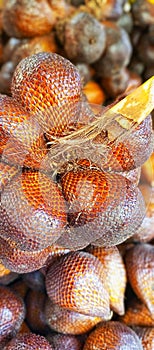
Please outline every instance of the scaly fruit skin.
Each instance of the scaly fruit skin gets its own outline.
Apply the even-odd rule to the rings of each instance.
[[[5,239],[1,237],[0,238],[0,253],[1,261],[4,265],[12,271],[20,274],[35,271],[43,267],[47,268],[48,264],[57,256],[65,254],[69,252],[67,249],[53,245],[47,247],[43,249],[37,250],[32,250],[20,249],[18,243],[17,243],[13,241],[9,238]]]
[[[85,252],[78,251],[66,255],[53,263],[48,270],[46,277],[46,285],[47,293],[49,297],[55,304],[73,311],[82,313],[86,315],[102,317],[105,321],[106,320],[110,319],[112,315],[110,311],[109,302],[109,294],[105,288],[103,280],[104,274],[103,267],[101,263],[97,258],[90,254]]]
[[[65,142],[71,129],[77,127],[76,132],[88,118],[88,123],[96,116],[89,104],[84,104],[81,82],[78,70],[72,63],[56,54],[50,53],[40,53],[22,60],[19,64],[14,74],[12,85],[12,97],[0,96],[2,120],[2,138],[1,143],[2,158],[12,164],[23,165],[23,173],[14,175],[2,192],[1,219],[2,224],[1,237],[7,241],[11,238],[14,242],[11,248],[15,269],[18,268],[17,262],[25,258],[27,250],[35,250],[40,258],[43,248],[46,255],[49,246],[57,241],[63,247],[74,249],[83,248],[92,242],[96,245],[110,246],[121,243],[133,234],[141,223],[144,213],[144,207],[140,192],[132,183],[122,176],[101,171],[97,165],[93,167],[91,158],[87,161],[91,164],[82,168],[80,156],[76,161],[79,167],[65,173],[61,177],[58,184],[52,181],[49,175],[34,170],[27,171],[27,167],[40,170],[42,163],[48,154],[48,148],[51,147],[51,142],[47,144],[47,140],[54,142],[54,138],[64,136]],[[110,164],[111,166],[114,157],[122,169],[126,170],[123,165],[125,157],[130,152],[126,152],[122,142],[116,151],[109,137],[106,144],[114,152]],[[109,123],[115,131],[117,124],[114,113]],[[141,144],[143,134],[143,130],[135,128],[133,136],[141,134]],[[92,141],[97,143],[105,141],[101,136],[107,133],[103,131],[98,139]],[[32,269],[36,266],[34,262],[34,256],[30,253],[33,262],[26,268]],[[131,157],[126,157],[129,170],[132,166]],[[66,157],[70,154],[64,151],[64,155],[60,151],[60,158]],[[55,156],[58,157],[57,144],[54,144]],[[146,125],[149,132],[150,116]],[[149,143],[150,135],[147,131],[146,135]],[[59,147],[63,152],[63,144],[59,143]],[[26,157],[21,157],[22,150]],[[52,148],[50,154],[52,163]],[[44,254],[41,259],[46,259]],[[22,251],[26,250],[22,257]]]
[[[0,347],[3,348],[6,343],[18,332],[21,325],[25,317],[25,307],[22,299],[14,292],[9,288],[8,287],[0,286]]]
[[[152,318],[154,318],[154,294],[153,290],[154,274],[154,247],[150,244],[142,244],[142,243],[136,245],[128,250],[125,257],[126,267],[127,272],[129,281],[132,287],[132,288],[136,294],[148,308],[151,314]]]
[[[100,350],[104,349],[105,350],[111,350],[116,349],[121,350],[125,349],[126,350],[143,350],[142,346],[138,337],[135,332],[125,325],[117,321],[109,321],[111,322],[102,323],[97,326],[95,330],[91,332],[91,333],[88,337],[83,348],[83,350],[96,350],[94,349]]]
[[[75,336],[68,334],[67,335],[61,334],[55,334],[49,333],[47,336],[47,338],[52,345],[54,346],[54,350],[65,350],[69,349],[74,350],[82,350],[82,341],[76,336]]]
[[[101,262],[103,266],[105,275],[104,280],[104,282],[109,293],[110,301],[110,305],[111,309],[120,315],[123,315],[125,312],[124,302],[126,285],[127,280],[126,277],[126,273],[125,266],[120,253],[117,247],[103,248],[101,247],[91,246],[89,247],[85,250],[97,257]]]
[[[55,22],[55,17],[53,12],[47,0],[42,0],[39,1],[35,0],[31,0],[31,4],[26,0],[14,1],[6,1],[4,8],[3,15],[3,26],[6,32],[9,36],[13,36],[18,38],[33,37],[37,35],[42,35],[48,33],[52,29]]]
[[[71,230],[81,235],[84,229],[84,238],[89,242],[86,244],[93,242],[93,244],[103,246],[110,246],[118,244],[125,240],[133,234],[141,223],[142,222],[145,210],[142,195],[136,186],[135,186],[128,180],[122,176],[117,174],[110,174],[94,168],[86,168],[84,169],[77,169],[66,172],[62,177],[61,180],[62,191],[65,199],[68,203],[68,220]],[[65,237],[60,238],[61,244],[65,244]]]
[[[33,55],[21,61],[18,65],[15,71],[12,82],[12,97],[20,103],[21,103],[25,110],[31,113],[36,118],[49,139],[53,136],[60,135],[64,132],[68,132],[72,124],[74,125],[77,121],[80,113],[82,92],[81,86],[82,87],[79,73],[76,67],[71,62],[55,53],[38,53],[37,55]]]
[[[79,335],[90,331],[96,324],[102,321],[102,317],[84,315],[84,314],[70,310],[67,309],[56,304],[54,304],[49,298],[46,300],[45,307],[45,313],[46,321],[48,325],[52,330],[65,334]]]
[[[93,139],[93,145],[98,147],[102,144],[106,145],[106,152],[103,157],[99,156],[99,165],[104,171],[123,172],[132,170],[137,168],[143,164],[150,156],[153,151],[154,142],[152,126],[152,119],[150,114],[140,124],[135,127],[133,127],[131,131],[129,131],[121,127],[114,117],[111,114],[111,121],[104,129],[100,134]],[[122,136],[113,141],[112,138],[114,139],[116,134],[118,135],[123,133],[123,136]],[[108,137],[104,137],[104,131],[106,131]],[[99,106],[100,112],[101,114],[101,106]]]
[[[25,349],[29,350],[33,349],[34,350],[42,349],[43,350],[53,350],[53,347],[52,347],[44,336],[37,335],[33,333],[30,333],[26,334],[19,334],[14,338],[6,345],[5,350],[21,350]]]
[[[16,166],[24,166],[39,169],[42,162],[47,153],[47,147],[43,131],[37,120],[31,117],[30,113],[28,113],[14,100],[10,96],[0,95],[0,129],[1,133],[0,148],[0,152],[2,156],[2,160]]]
[[[1,221],[1,238],[10,238],[18,244],[19,249],[38,250],[45,248],[52,244],[60,237],[67,222],[65,202],[61,192],[56,183],[53,182],[49,176],[39,172],[30,170],[24,172],[20,175],[16,177],[12,181],[4,190],[1,195],[1,209],[0,213]]]
[[[153,320],[150,312],[146,306],[140,300],[134,299],[133,298],[129,300],[129,303],[126,309],[126,311],[124,315],[120,317],[119,318],[120,321],[131,327],[137,326],[146,327],[154,327],[154,318]]]

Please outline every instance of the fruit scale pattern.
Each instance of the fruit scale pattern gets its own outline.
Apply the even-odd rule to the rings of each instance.
[[[146,210],[143,198],[136,181],[130,181],[131,173],[135,171],[148,159],[153,149],[153,136],[150,112],[139,123],[129,120],[123,127],[124,117],[114,110],[114,105],[104,110],[98,106],[89,104],[84,95],[80,76],[77,69],[70,61],[55,53],[39,53],[22,60],[18,65],[12,79],[12,97],[0,95],[1,135],[0,147],[1,153],[1,196],[0,219],[0,258],[5,267],[17,273],[31,272],[39,268],[43,268],[48,298],[45,311],[48,325],[57,331],[61,326],[53,323],[47,308],[57,305],[54,312],[64,312],[64,316],[73,321],[73,313],[77,313],[76,317],[85,316],[85,330],[89,330],[100,321],[109,321],[107,324],[103,322],[95,330],[97,337],[91,333],[84,346],[84,350],[95,349],[93,337],[99,339],[100,345],[104,343],[103,332],[108,332],[113,339],[113,349],[119,344],[118,349],[123,349],[121,344],[126,345],[125,349],[142,349],[141,342],[135,332],[122,323],[110,321],[115,310],[121,317],[124,313],[124,305],[118,304],[125,291],[126,283],[125,267],[120,254],[116,246],[132,237],[142,223]],[[135,253],[130,249],[125,263],[129,270],[128,277],[132,285],[140,284],[133,290],[147,307],[153,320],[154,315],[152,291],[152,282],[141,294],[141,282],[132,278],[128,260],[133,260]],[[108,279],[108,272],[111,266],[107,264],[107,257],[113,253],[121,269],[121,280],[117,286],[119,288],[118,303],[113,294],[111,283]],[[152,281],[153,272],[152,251],[154,246],[148,247],[144,244],[140,254],[140,260],[144,267],[145,256],[147,256],[149,279]],[[6,349],[20,349],[23,340],[12,340]],[[11,330],[7,337],[2,337],[1,344],[5,344],[12,336]],[[17,332],[22,322],[18,321]],[[53,348],[45,344],[44,349]],[[112,349],[107,346],[101,349]],[[55,260],[56,255],[61,257]]]

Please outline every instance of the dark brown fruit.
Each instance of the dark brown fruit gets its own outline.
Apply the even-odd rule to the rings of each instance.
[[[0,72],[0,91],[1,93],[10,95],[11,93],[11,82],[14,70],[15,70],[15,66],[13,62],[11,61],[7,61],[9,62],[5,62],[1,67]]]
[[[101,77],[106,78],[104,77],[109,77],[123,67],[126,67],[130,61],[131,56],[132,52],[132,48],[130,39],[126,31],[114,23],[112,22],[104,22],[105,29],[106,35],[106,43],[107,43],[106,47],[105,52],[102,56],[95,64],[96,73]]]
[[[60,236],[66,224],[66,209],[64,200],[61,192],[57,185],[47,175],[33,171],[26,171],[14,179],[4,190],[1,197],[1,232],[0,234],[2,238],[9,238],[11,234],[11,239],[15,241],[20,249],[40,250],[47,247],[55,242]]]
[[[5,187],[11,180],[14,176],[18,174],[19,170],[18,167],[12,166],[1,161],[0,162],[0,192],[3,191],[3,190]]]
[[[21,298],[15,293],[8,288],[9,287],[0,286],[0,348],[3,349],[5,344],[17,333],[24,319],[25,315],[25,307],[23,302]]]
[[[94,62],[100,58],[103,53],[105,49],[106,43],[106,36],[103,24],[102,24],[94,17],[88,13],[80,11],[77,11],[67,20],[64,26],[63,41],[64,39],[64,48],[68,58],[74,61],[78,62],[82,62],[90,64]]]
[[[27,286],[29,288],[35,291],[43,292],[44,294],[45,290],[45,277],[43,271],[42,273],[42,269],[31,272],[27,273],[26,273],[22,275],[22,279]]]
[[[116,71],[115,73],[101,79],[101,84],[107,95],[108,96],[114,98],[121,94],[123,92],[124,92],[128,85],[129,81],[129,76],[127,71],[125,67],[123,67]]]
[[[153,2],[148,0],[139,0],[132,3],[132,11],[134,22],[137,25],[141,27],[143,26],[144,27],[148,25],[154,24],[154,9]]]
[[[135,332],[130,328],[123,324],[117,321],[111,321],[109,322],[103,323],[101,324],[93,331],[91,333],[88,337],[83,348],[83,350],[96,350],[94,349],[100,350],[104,349],[105,350],[111,350],[115,349],[120,350],[126,349],[124,350],[142,350],[142,347],[139,339]]]
[[[26,295],[28,290],[28,286],[26,284],[23,280],[24,279],[20,278],[18,279],[11,284],[11,290],[15,291],[22,299],[24,299]]]
[[[104,272],[103,267],[100,261],[92,255],[87,253],[78,251],[79,252],[70,253],[56,261],[52,264],[48,270],[46,277],[46,286],[47,292],[49,297],[52,301],[60,306],[76,312],[82,313],[86,315],[102,317],[104,319],[110,319],[111,315],[109,305],[109,297],[108,293],[104,287],[103,276],[104,278]]]
[[[37,270],[41,268],[45,265],[46,261],[51,253],[52,253],[52,248],[48,247],[40,250],[35,250],[31,251],[23,249],[22,251],[18,246],[18,243],[15,242],[8,238],[9,239],[4,239],[0,236],[0,254],[1,260],[6,267],[17,273],[26,273],[31,272]]]
[[[26,304],[26,321],[32,331],[38,334],[46,334],[46,333],[48,329],[44,313],[44,309],[45,305],[46,295],[44,292],[33,290],[29,290],[28,294],[27,294],[25,302]]]

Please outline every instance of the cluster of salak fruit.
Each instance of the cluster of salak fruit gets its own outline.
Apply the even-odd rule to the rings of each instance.
[[[78,343],[74,349],[95,349],[97,344],[97,349],[129,349],[136,350],[143,349],[138,334],[124,323],[129,325],[124,307],[126,284],[126,271],[131,288],[143,303],[144,313],[149,319],[149,325],[153,325],[154,312],[153,291],[154,264],[153,257],[153,244],[142,244],[127,246],[123,261],[122,252],[116,247],[135,234],[143,222],[146,208],[138,184],[141,165],[148,159],[153,149],[152,123],[150,113],[153,107],[153,78],[123,100],[105,109],[88,103],[83,93],[80,76],[76,67],[68,60],[54,53],[40,53],[22,60],[16,68],[12,82],[12,97],[0,95],[1,138],[0,142],[1,158],[0,256],[1,261],[4,266],[14,272],[23,274],[40,269],[45,277],[46,297],[44,311],[45,325],[58,332],[75,335],[92,333],[83,339],[74,338]],[[19,334],[15,337],[25,317],[25,307],[22,300],[4,285],[1,289],[0,308],[2,315],[0,330],[0,347],[7,349],[23,349],[24,341],[27,349],[38,349],[41,343],[41,349],[52,349],[52,338],[49,343],[45,338],[29,333],[23,336]],[[150,342],[153,336],[153,327],[141,333],[141,338],[148,337]],[[3,314],[7,304],[8,315]],[[140,103],[145,108],[141,112]],[[117,321],[116,315],[122,315]],[[10,323],[6,330],[6,322]]]

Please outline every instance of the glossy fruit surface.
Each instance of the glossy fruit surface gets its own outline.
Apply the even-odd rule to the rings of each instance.
[[[104,280],[105,285],[108,290],[110,299],[110,306],[112,310],[113,310],[120,315],[124,314],[125,312],[124,300],[126,285],[126,275],[125,266],[122,258],[117,247],[105,248],[93,246],[91,246],[86,250],[98,258],[101,262],[103,266],[105,275]]]
[[[34,171],[25,171],[7,186],[3,192],[1,198],[1,234],[2,238],[9,238],[11,233],[11,239],[15,241],[20,248],[35,250],[45,248],[55,242],[62,233],[63,228],[66,224],[66,209],[64,199],[61,192],[56,183],[55,183],[45,174]]]
[[[90,331],[97,323],[101,322],[102,318],[100,317],[94,316],[90,316],[61,307],[59,305],[55,304],[48,298],[46,301],[45,306],[45,315],[46,321],[48,325],[51,329],[64,334],[69,334],[76,335],[85,333]]]
[[[142,347],[139,339],[135,332],[131,330],[132,329],[119,322],[110,321],[110,322],[103,323],[101,324],[93,331],[91,333],[88,337],[83,348],[83,350],[96,350],[94,349],[103,350],[110,350],[114,349],[121,350],[125,349],[126,350],[142,350]]]
[[[127,272],[129,280],[133,289],[136,294],[148,308],[153,318],[154,316],[154,295],[153,291],[154,273],[154,248],[152,245],[148,244],[138,244],[128,250],[125,257],[126,265]]]
[[[100,261],[95,257],[89,253],[77,251],[79,252],[70,253],[59,259],[52,264],[48,270],[46,277],[46,285],[47,293],[50,299],[56,304],[69,310],[70,310],[82,313],[86,315],[102,317],[104,319],[110,319],[111,316],[109,304],[109,295],[104,285],[103,279],[104,273],[102,265]]]
[[[23,301],[15,292],[11,291],[9,287],[0,286],[0,344],[1,348],[17,333],[24,319],[25,315],[25,307]]]
[[[53,350],[53,348],[46,339],[45,337],[31,333],[27,333],[29,334],[20,334],[16,337],[14,338],[6,345],[5,350],[26,350],[37,350],[40,348],[43,350]]]
[[[71,62],[56,54],[48,53],[38,53],[37,55],[33,55],[21,61],[17,67],[12,82],[12,97],[20,103],[21,103],[25,110],[36,116],[39,123],[49,139],[51,138],[51,135],[59,135],[68,130],[72,123],[76,123],[80,110],[80,100],[82,95],[81,88],[81,84],[79,72]]]

